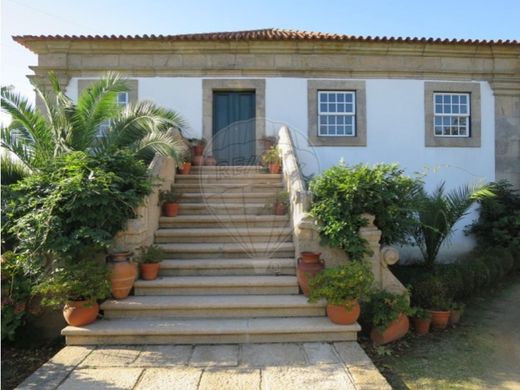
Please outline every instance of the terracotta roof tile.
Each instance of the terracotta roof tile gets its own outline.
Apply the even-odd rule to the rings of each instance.
[[[269,28],[265,29],[225,32],[199,33],[191,34],[169,35],[71,35],[32,35],[12,36],[15,41],[27,47],[30,42],[37,41],[87,41],[118,40],[151,41],[333,41],[356,42],[400,42],[423,43],[458,44],[497,45],[520,45],[520,41],[516,40],[487,40],[426,38],[398,37],[360,36],[303,31]]]

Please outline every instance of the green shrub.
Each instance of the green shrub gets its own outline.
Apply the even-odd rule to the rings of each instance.
[[[17,252],[23,254],[25,258],[39,261],[67,257],[76,257],[93,248],[107,247],[116,233],[123,228],[127,220],[135,216],[135,209],[151,191],[152,182],[145,165],[134,158],[130,152],[123,150],[107,155],[90,156],[82,152],[75,152],[56,159],[42,170],[11,186],[14,195],[10,198],[8,218],[14,222],[9,232],[17,238]]]
[[[368,296],[371,291],[374,280],[373,274],[368,264],[362,260],[360,261],[351,261],[341,266],[332,268],[328,268],[320,272],[309,281],[311,290],[309,302],[315,302],[321,298],[326,299],[328,303],[336,305],[341,305],[349,301],[362,298]]]
[[[412,301],[413,305],[432,310],[449,310],[453,300],[453,298],[450,294],[449,288],[443,279],[437,275],[432,275],[432,276],[417,283],[413,286],[412,293]]]
[[[111,287],[109,276],[109,271],[105,264],[94,260],[74,261],[67,260],[57,264],[53,271],[34,287],[33,292],[43,296],[42,304],[53,307],[60,307],[69,301],[85,301],[89,304],[94,304],[98,300],[104,299],[110,295]]]
[[[371,321],[372,326],[380,331],[384,331],[390,323],[398,319],[400,314],[409,315],[414,314],[410,306],[408,293],[400,294],[395,294],[385,290],[381,290],[371,295],[369,303],[366,308],[369,317]]]
[[[467,231],[475,235],[479,243],[484,246],[507,247],[513,246],[517,248],[520,247],[520,195],[508,181],[500,181],[489,185],[494,194],[494,197],[486,198],[480,200],[479,216],[478,221],[471,225]]]
[[[138,248],[139,252],[137,259],[138,262],[144,264],[150,264],[157,263],[161,262],[164,258],[165,254],[164,250],[160,247],[156,245],[151,245],[147,247],[146,246],[142,246]]]
[[[402,170],[397,165],[381,164],[371,167],[364,165],[358,165],[351,167],[341,164],[325,171],[311,181],[310,188],[313,194],[312,214],[320,225],[320,234],[324,241],[331,246],[342,248],[354,260],[361,259],[368,251],[366,243],[359,235],[359,229],[368,222],[360,216],[363,212],[375,215],[375,224],[382,232],[381,244],[406,242],[408,235],[415,223],[413,216],[415,196],[422,184],[418,179],[413,179],[404,175]]]

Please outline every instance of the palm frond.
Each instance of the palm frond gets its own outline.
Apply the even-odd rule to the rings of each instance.
[[[185,147],[184,143],[175,138],[171,132],[162,132],[156,130],[148,134],[133,145],[129,146],[135,152],[136,156],[147,163],[151,162],[154,156],[158,154],[171,157],[178,162],[182,160],[183,155],[185,152]]]
[[[7,185],[15,183],[18,181],[31,174],[31,170],[21,161],[14,158],[6,154],[2,154],[0,157],[1,183],[3,185]]]

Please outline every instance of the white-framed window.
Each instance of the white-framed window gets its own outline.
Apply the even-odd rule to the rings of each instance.
[[[124,107],[128,105],[129,103],[129,93],[126,91],[122,91],[124,92],[119,92],[117,95],[116,101],[119,106]],[[111,120],[106,120],[99,126],[96,137],[103,137],[106,135],[111,124]]]
[[[318,91],[318,136],[325,137],[345,136],[356,137],[356,95],[355,91]]]
[[[470,137],[471,107],[471,97],[469,93],[435,92],[433,95],[433,128],[435,137]]]

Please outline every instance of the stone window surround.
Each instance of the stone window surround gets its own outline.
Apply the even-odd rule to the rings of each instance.
[[[308,141],[311,146],[367,146],[366,111],[366,85],[365,81],[351,80],[308,80],[307,86],[308,100]],[[322,136],[318,136],[318,109],[317,104],[318,90],[339,91],[356,91],[356,136],[336,136],[330,137]]]
[[[265,137],[265,97],[266,83],[265,79],[203,79],[203,136],[209,143],[213,135],[213,91],[255,91],[255,113],[256,149],[256,155],[262,155],[263,149],[261,140]]]
[[[129,88],[128,93],[128,103],[133,104],[138,101],[138,80],[132,79],[125,79],[125,82]],[[84,89],[100,79],[78,79],[78,98]]]
[[[425,147],[481,147],[481,108],[480,83],[476,82],[425,82],[424,87],[425,121]],[[434,116],[433,95],[436,92],[447,92],[470,93],[470,136],[466,137],[434,136],[433,121]]]

